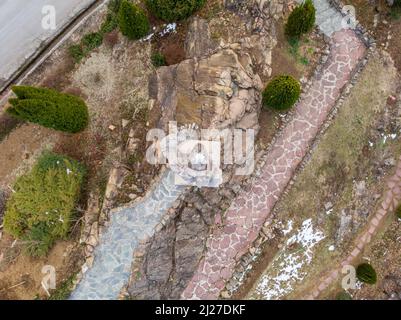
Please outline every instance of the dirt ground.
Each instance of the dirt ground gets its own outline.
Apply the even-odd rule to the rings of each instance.
[[[390,53],[395,62],[397,69],[401,71],[401,55],[399,54],[401,50],[401,7],[389,8],[386,4],[386,0],[377,0],[373,1],[359,0],[345,0],[344,3],[353,5],[356,9],[356,18],[366,29],[370,31],[374,39],[376,40],[379,47],[384,48]]]
[[[42,268],[49,265],[54,267],[56,271],[56,281],[57,285],[62,283],[72,274],[77,273],[77,262],[82,254],[73,237],[70,241],[58,241],[51,250],[46,258],[37,258],[33,259],[21,253],[21,245],[16,243],[13,248],[6,251],[2,250],[5,254],[0,261],[0,300],[23,300],[46,299],[47,295],[44,289],[42,288],[41,283],[45,275],[42,271]],[[4,249],[5,244],[9,249],[13,244],[15,240],[5,234],[1,240],[0,249]]]

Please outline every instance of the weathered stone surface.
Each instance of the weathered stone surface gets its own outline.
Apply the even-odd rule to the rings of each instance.
[[[186,39],[185,45],[185,49],[187,58],[192,58],[206,56],[211,54],[217,47],[217,43],[211,39],[209,27],[207,21],[198,17],[194,17],[190,24]]]
[[[179,124],[196,124],[202,128],[222,128],[233,126],[246,115],[251,114],[257,118],[261,104],[260,91],[262,87],[262,83],[259,77],[251,71],[250,59],[241,63],[238,54],[230,49],[224,49],[208,57],[202,58],[196,61],[191,59],[177,65],[159,69],[153,80],[153,97],[164,113],[161,126],[166,129],[168,121],[177,120]]]
[[[209,225],[206,220],[210,221],[213,214],[213,210],[209,211],[207,220],[202,213],[195,208],[185,207],[176,218],[172,220],[159,232],[153,237],[150,244],[147,249],[137,277],[133,276],[127,290],[133,299],[178,299],[182,291],[192,276],[202,256],[203,250],[207,236],[209,232]],[[205,201],[198,196],[196,202]]]

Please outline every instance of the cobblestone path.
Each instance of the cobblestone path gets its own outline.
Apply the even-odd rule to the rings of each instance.
[[[109,226],[100,239],[100,243],[95,250],[95,258],[93,267],[88,270],[72,295],[70,299],[83,300],[112,300],[117,298],[122,288],[128,280],[131,272],[131,265],[133,253],[140,240],[152,235],[155,226],[160,222],[161,218],[185,189],[174,184],[174,175],[170,170],[163,175],[161,180],[152,192],[139,203],[135,206],[112,214]]]
[[[245,253],[256,238],[261,228],[292,177],[297,167],[304,157],[322,125],[341,94],[341,90],[349,81],[360,59],[365,55],[366,48],[352,29],[340,30],[340,25],[325,25],[325,29],[331,38],[331,52],[320,77],[315,79],[308,93],[302,97],[296,108],[296,113],[294,117],[286,126],[272,147],[267,157],[266,165],[262,169],[261,176],[257,178],[249,191],[244,191],[232,204],[225,216],[223,228],[216,229],[208,240],[205,256],[192,279],[182,295],[182,299],[216,299],[233,273],[236,262]],[[317,6],[318,14],[317,21],[325,22],[322,18],[328,13],[326,7],[321,4]],[[336,19],[337,23],[342,19]]]

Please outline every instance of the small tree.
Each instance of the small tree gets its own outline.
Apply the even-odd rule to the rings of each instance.
[[[287,75],[282,75],[273,79],[267,86],[263,93],[263,104],[265,108],[271,108],[277,110],[286,110],[292,107],[296,102],[299,98],[301,90],[299,82],[291,76]]]
[[[200,9],[206,2],[206,0],[146,0],[146,4],[149,9],[152,13],[154,15],[160,19],[164,20],[168,22],[172,22],[182,20],[189,17],[196,11]]]
[[[11,88],[18,98],[8,100],[12,106],[5,111],[15,117],[20,119],[39,124],[46,127],[61,131],[73,133],[79,132],[85,129],[89,121],[88,109],[84,101],[76,96],[60,93],[51,89],[30,87],[28,86],[16,86]]]
[[[307,0],[301,4],[294,9],[291,13],[287,21],[285,28],[285,33],[287,37],[292,38],[299,38],[303,34],[310,32],[313,28],[315,24],[315,19],[316,10],[313,4],[312,0]]]
[[[122,0],[119,8],[118,17],[119,26],[122,34],[132,40],[136,40],[141,38],[145,36],[149,32],[150,26],[148,19],[143,10],[136,5],[126,0]]]
[[[376,272],[373,267],[369,264],[367,263],[363,263],[358,266],[356,272],[357,278],[362,282],[369,284],[375,284],[377,280],[377,276]]]

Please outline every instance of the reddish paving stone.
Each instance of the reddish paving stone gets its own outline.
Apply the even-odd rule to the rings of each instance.
[[[375,233],[376,227],[375,226],[371,226],[368,231],[370,235],[371,235]]]
[[[359,255],[360,251],[360,249],[356,248],[352,251],[351,256],[355,258],[356,257]]]

